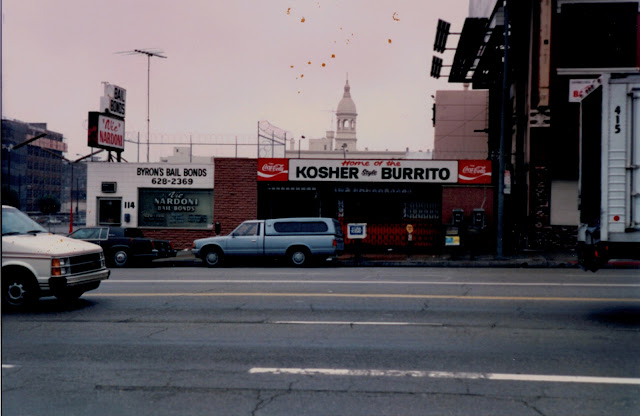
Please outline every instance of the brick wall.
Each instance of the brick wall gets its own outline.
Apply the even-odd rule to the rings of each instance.
[[[459,186],[451,187],[447,186],[443,186],[442,203],[442,224],[450,224],[452,220],[452,213],[453,209],[463,209],[465,220],[470,221],[474,209],[481,208],[485,209],[486,226],[492,228],[494,223],[493,202],[493,188],[489,187]]]
[[[246,220],[257,219],[257,159],[216,158],[214,165],[214,222],[220,222],[222,234],[227,234],[242,222]]]
[[[194,240],[196,239],[214,236],[215,234],[213,230],[199,230],[177,229],[145,229],[143,231],[144,235],[149,238],[168,240],[172,243],[173,247],[177,250],[191,249]]]

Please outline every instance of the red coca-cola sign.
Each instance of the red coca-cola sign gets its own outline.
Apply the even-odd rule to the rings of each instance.
[[[257,181],[288,181],[288,172],[289,168],[288,159],[282,158],[262,158],[258,160],[258,164]]]
[[[485,160],[460,160],[458,164],[458,183],[465,184],[491,184],[491,161]]]

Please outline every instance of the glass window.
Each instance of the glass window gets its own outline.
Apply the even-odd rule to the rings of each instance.
[[[276,222],[274,225],[274,231],[281,233],[318,233],[327,232],[328,228],[327,224],[321,221],[315,221],[311,222]]]
[[[328,231],[328,227],[326,223],[322,222],[305,222],[301,223],[301,232],[316,233],[321,233],[326,232]]]
[[[108,199],[98,198],[98,220],[99,224],[110,225],[119,225],[121,222],[121,199]]]
[[[292,233],[299,232],[300,230],[300,223],[296,222],[278,222],[274,224],[274,230],[280,233]]]
[[[138,205],[138,227],[201,228],[210,228],[213,224],[213,203],[214,191],[210,189],[155,189],[140,188],[139,192]]]
[[[238,236],[253,236],[258,235],[259,231],[259,223],[244,223],[239,226],[236,229],[233,234],[233,235]]]
[[[70,237],[77,239],[99,239],[100,233],[101,228],[83,228],[77,230],[70,235]]]

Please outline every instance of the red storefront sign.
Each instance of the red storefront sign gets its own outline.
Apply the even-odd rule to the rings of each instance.
[[[491,161],[487,160],[460,160],[458,164],[458,183],[463,184],[491,184]]]
[[[265,158],[263,159],[258,159],[258,164],[257,181],[288,181],[289,159],[283,158]]]

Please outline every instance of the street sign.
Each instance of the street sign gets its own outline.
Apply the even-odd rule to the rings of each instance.
[[[347,227],[347,237],[350,239],[363,239],[367,236],[366,232],[366,228],[367,224],[365,223],[350,223]]]

